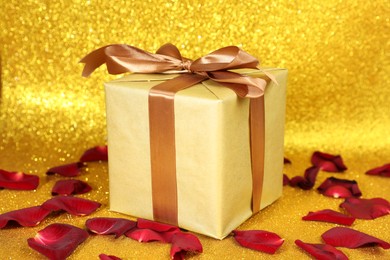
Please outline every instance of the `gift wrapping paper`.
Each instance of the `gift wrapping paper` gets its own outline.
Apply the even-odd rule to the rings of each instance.
[[[310,164],[310,155],[316,150],[342,155],[349,170],[340,174],[320,172],[315,187],[329,176],[356,180],[365,198],[382,197],[390,201],[389,179],[363,174],[367,170],[389,162],[390,146],[390,108],[389,104],[390,64],[390,9],[388,1],[271,1],[262,2],[256,1],[120,1],[114,5],[111,1],[48,1],[40,0],[14,1],[1,1],[0,16],[1,97],[0,104],[0,169],[20,171],[41,176],[40,185],[36,191],[20,191],[0,190],[0,213],[41,203],[50,197],[51,186],[61,177],[44,175],[47,168],[77,160],[85,149],[106,142],[104,91],[101,83],[117,77],[106,74],[104,67],[87,79],[81,77],[82,64],[77,64],[81,57],[98,47],[113,43],[127,43],[152,52],[167,41],[177,45],[185,57],[195,58],[226,45],[236,45],[262,60],[262,66],[287,68],[289,72],[286,109],[285,142],[285,156],[293,162],[285,167],[284,172],[290,177],[301,175]],[[321,196],[315,189],[307,191],[285,186],[282,197],[275,203],[241,225],[238,229],[260,229],[275,232],[286,240],[274,256],[240,247],[231,237],[220,241],[200,235],[204,251],[192,259],[268,259],[311,258],[294,244],[295,239],[313,243],[321,243],[320,235],[335,225],[327,223],[301,221],[301,217],[312,211],[328,208],[337,210],[342,200]],[[29,248],[25,239],[35,236],[36,232],[51,223],[67,223],[81,227],[89,217],[104,216],[118,217],[123,215],[108,211],[108,176],[106,163],[93,163],[78,178],[91,184],[94,191],[80,196],[104,203],[100,210],[88,217],[72,217],[66,214],[49,218],[36,227],[0,230],[0,256],[6,259],[42,259],[41,255]],[[169,244],[144,244],[125,238],[114,239],[105,235],[88,238],[68,259],[97,259],[100,253],[112,254],[127,259],[167,259],[169,255]],[[373,220],[357,220],[353,228],[390,242],[390,217],[386,216]],[[378,248],[343,249],[350,259],[390,259],[389,251]]]

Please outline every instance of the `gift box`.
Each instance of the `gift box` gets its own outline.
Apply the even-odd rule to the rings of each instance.
[[[89,76],[96,68],[105,63],[110,74],[130,72],[134,74],[105,84],[108,134],[110,208],[114,211],[174,225],[219,239],[223,238],[244,221],[280,197],[282,192],[282,183],[285,94],[287,71],[283,69],[259,69],[257,59],[235,46],[224,47],[193,61],[182,56],[173,44],[165,44],[154,54],[125,44],[115,44],[100,48],[90,53],[81,60],[85,65],[82,76]]]
[[[251,203],[252,199],[252,183],[249,114],[250,99],[240,98],[230,89],[210,80],[206,80],[189,88],[179,91],[174,97],[174,111],[176,154],[177,218],[178,225],[182,228],[219,239],[223,238],[252,215]],[[132,74],[105,84],[108,134],[110,209],[133,216],[153,220],[153,210],[149,116],[148,104],[150,88],[178,76],[174,74]],[[265,69],[267,73],[274,75],[278,85],[273,82],[268,83],[264,97],[265,126],[264,131],[264,174],[259,208],[265,208],[282,195],[282,188],[285,100],[287,69]],[[255,77],[265,77],[260,70],[238,70],[239,73]],[[165,196],[163,193],[155,196]]]

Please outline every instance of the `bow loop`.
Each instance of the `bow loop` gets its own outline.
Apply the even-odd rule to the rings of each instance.
[[[236,73],[228,71],[232,69],[247,68],[257,69],[258,60],[246,52],[235,46],[228,46],[217,50],[209,54],[194,61],[181,56],[180,51],[172,44],[168,43],[159,48],[156,54],[151,53],[129,45],[119,44],[110,45],[97,49],[86,56],[79,62],[86,63],[82,75],[87,77],[97,68],[105,63],[110,74],[119,74],[127,72],[136,73],[160,73],[170,71],[181,71],[199,75],[208,78],[234,90],[238,96],[243,97],[254,98],[262,96],[267,83],[264,79],[253,78]]]
[[[243,68],[251,68],[256,69],[258,64],[258,60],[249,54],[242,50],[236,46],[228,46],[217,50],[209,54],[194,61],[191,68],[195,71],[214,71],[234,69]]]

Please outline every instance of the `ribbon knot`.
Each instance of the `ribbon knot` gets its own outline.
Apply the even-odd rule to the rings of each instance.
[[[195,72],[191,70],[192,61],[188,59],[189,60],[185,60],[182,62],[182,66],[183,70],[185,70],[191,73],[193,73]]]

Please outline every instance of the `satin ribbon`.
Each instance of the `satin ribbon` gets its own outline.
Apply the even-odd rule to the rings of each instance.
[[[251,98],[250,107],[250,132],[252,179],[252,214],[258,213],[260,207],[264,170],[264,92],[268,79],[248,77],[228,70],[243,68],[250,68],[257,69],[258,60],[252,56],[235,46],[224,47],[194,61],[183,57],[175,46],[171,44],[164,45],[154,54],[145,51],[132,46],[118,44],[105,46],[90,53],[81,60],[85,65],[82,75],[87,77],[97,68],[105,63],[110,74],[119,74],[127,72],[138,73],[150,73],[175,72],[182,73],[177,77],[154,86],[149,92],[149,114],[152,184],[153,215],[155,220],[171,224],[178,225],[176,173],[175,129],[174,114],[174,97],[177,92],[208,79],[212,80],[231,89],[240,97]],[[274,81],[272,75],[265,74],[268,78]]]

